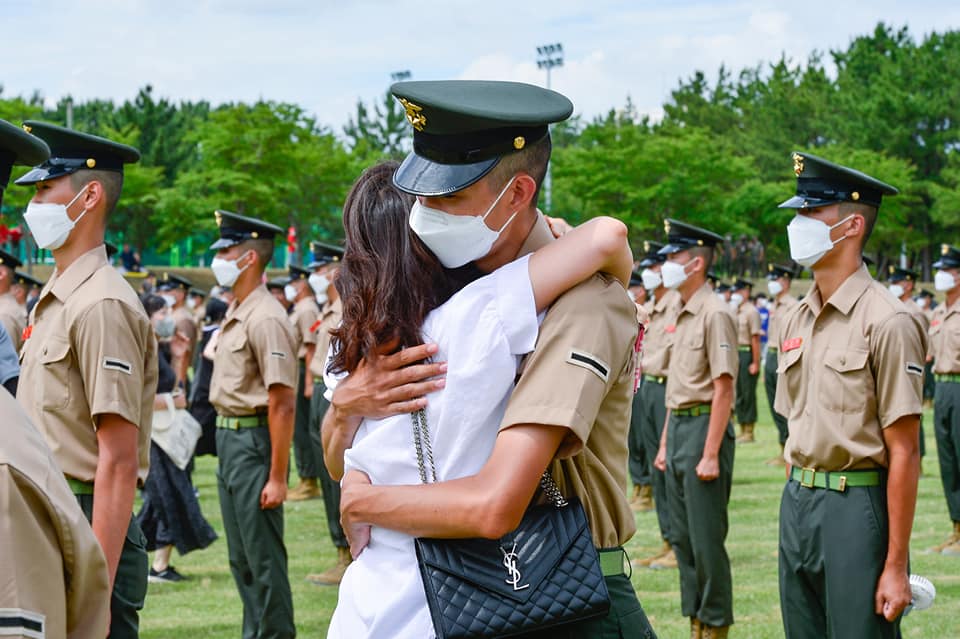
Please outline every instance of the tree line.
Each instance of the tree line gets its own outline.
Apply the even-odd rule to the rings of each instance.
[[[812,53],[804,62],[783,58],[734,72],[723,65],[711,76],[701,71],[680,80],[667,101],[660,122],[639,115],[631,101],[587,122],[579,116],[554,127],[552,214],[576,222],[604,213],[626,221],[638,252],[644,239],[660,239],[665,216],[694,221],[736,239],[742,235],[760,237],[771,259],[787,259],[785,226],[791,215],[775,207],[795,190],[790,152],[801,149],[862,170],[900,188],[900,196],[885,199],[868,251],[881,268],[905,251],[910,265],[928,273],[941,242],[960,241],[960,157],[960,31],[933,32],[918,39],[906,29],[880,23],[868,34],[853,38],[846,49]],[[75,128],[135,145],[143,155],[142,162],[127,169],[124,193],[107,234],[115,240],[158,251],[175,250],[186,263],[203,254],[215,233],[212,210],[224,208],[297,228],[299,249],[315,238],[336,241],[342,234],[340,215],[345,193],[363,168],[383,158],[401,159],[409,149],[410,136],[403,112],[388,94],[369,106],[360,101],[347,125],[335,132],[298,105],[264,100],[254,103],[175,102],[156,96],[149,84],[122,105],[104,99],[68,104],[69,97],[46,109],[41,95],[4,97],[0,89],[0,117],[15,122],[33,118],[64,124],[70,107]],[[8,188],[3,211],[7,225],[18,224],[30,191]]]

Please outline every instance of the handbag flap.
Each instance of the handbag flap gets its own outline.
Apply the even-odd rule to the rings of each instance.
[[[433,540],[420,538],[416,539],[416,550],[421,563],[436,570],[453,575],[480,588],[520,603],[526,602],[561,560],[580,535],[591,536],[583,508],[578,498],[570,498],[566,507],[558,508],[551,503],[528,508],[518,528],[498,540],[474,538]]]

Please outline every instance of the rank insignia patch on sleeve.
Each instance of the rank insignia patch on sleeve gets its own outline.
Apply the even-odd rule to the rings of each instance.
[[[566,362],[587,369],[594,373],[606,383],[609,377],[609,365],[593,355],[572,348]]]

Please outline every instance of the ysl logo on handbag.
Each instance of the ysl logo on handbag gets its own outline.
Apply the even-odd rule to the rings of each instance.
[[[516,564],[518,556],[515,551],[517,543],[515,540],[510,552],[501,547],[501,550],[504,555],[503,564],[509,574],[509,578],[505,580],[506,583],[512,585],[514,592],[528,588],[530,584],[518,585],[522,578],[522,576]]]

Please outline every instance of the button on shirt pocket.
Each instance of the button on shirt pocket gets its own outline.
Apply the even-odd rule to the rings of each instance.
[[[819,384],[819,395],[828,410],[846,413],[862,412],[872,394],[873,383],[868,383],[870,373],[867,367],[869,353],[864,350],[829,348],[824,355],[825,375]]]
[[[41,346],[35,345],[39,353],[39,360],[43,366],[44,375],[40,388],[43,410],[56,410],[65,408],[69,403],[71,398],[70,361],[70,342],[63,339],[50,339]]]

